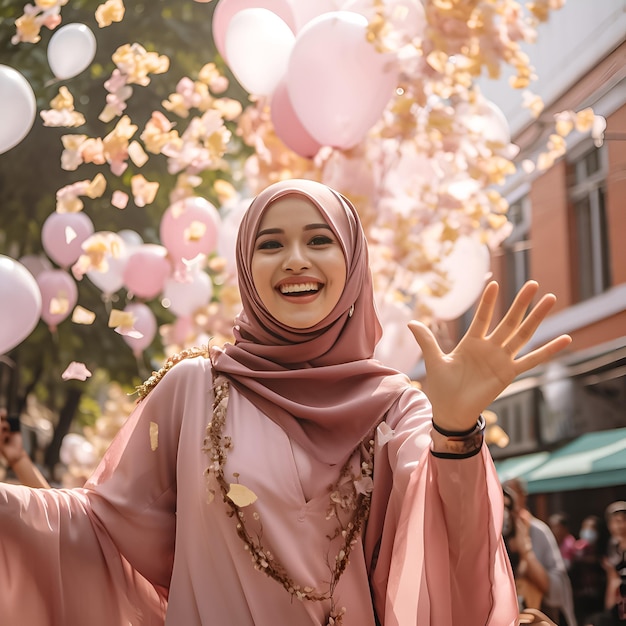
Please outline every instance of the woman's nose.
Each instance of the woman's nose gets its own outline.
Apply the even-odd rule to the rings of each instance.
[[[310,263],[306,255],[306,251],[300,244],[295,244],[288,247],[283,264],[283,269],[286,271],[292,271],[297,272],[310,268]]]

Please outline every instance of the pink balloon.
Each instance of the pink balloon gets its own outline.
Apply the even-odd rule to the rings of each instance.
[[[59,323],[65,320],[72,312],[77,302],[78,296],[78,292],[76,284],[72,276],[64,270],[58,269],[54,269],[41,272],[36,279],[41,293],[42,303],[41,319],[47,324],[51,331],[55,330]]]
[[[132,313],[134,320],[133,329],[141,333],[142,337],[133,337],[129,335],[122,335],[124,342],[132,349],[134,356],[140,356],[143,351],[151,344],[156,334],[157,328],[157,321],[151,309],[145,303],[131,303],[125,307],[124,311]]]
[[[45,270],[52,269],[52,265],[46,255],[36,254],[20,256],[19,262],[36,278],[38,274]]]
[[[188,340],[193,336],[194,332],[193,322],[190,317],[184,316],[182,317],[178,317],[174,322],[172,326],[172,337],[175,343],[183,346],[186,345]]]
[[[219,0],[215,8],[212,20],[212,26],[213,40],[220,55],[227,61],[226,50],[226,34],[231,18],[237,13],[243,10],[253,8],[263,8],[271,11],[279,17],[295,32],[295,21],[289,0]]]
[[[55,213],[48,216],[43,225],[41,237],[44,250],[49,257],[62,268],[66,269],[78,259],[82,252],[82,244],[94,231],[93,223],[87,215],[82,212],[74,213]]]
[[[169,253],[175,266],[179,269],[183,264],[183,260],[190,261],[200,255],[208,255],[216,249],[218,237],[218,231],[221,221],[217,209],[205,199],[200,197],[190,197],[173,204],[166,210],[161,219],[160,228],[160,240]]]
[[[295,112],[305,128],[320,144],[345,149],[353,147],[362,141],[371,127],[379,120],[398,83],[398,69],[395,55],[379,53],[366,39],[368,21],[363,15],[347,11],[337,11],[323,14],[309,22],[298,34],[291,54],[287,72],[287,89]]]
[[[0,354],[6,353],[23,341],[33,330],[40,319],[42,304],[41,294],[36,280],[26,267],[8,256],[0,255]]]
[[[160,294],[167,278],[171,273],[172,268],[167,256],[167,250],[162,246],[155,244],[143,244],[135,249],[129,256],[123,272],[123,278],[126,288],[136,296],[147,299],[153,298]]]
[[[294,110],[288,92],[286,83],[283,79],[275,89],[271,102],[271,118],[276,133],[286,146],[302,157],[310,158],[316,155],[321,146],[304,127]]]

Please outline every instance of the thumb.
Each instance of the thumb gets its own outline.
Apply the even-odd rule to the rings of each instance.
[[[427,365],[433,359],[441,357],[443,354],[432,331],[423,323],[415,320],[413,320],[408,323],[408,328],[412,333],[420,348],[425,362]]]

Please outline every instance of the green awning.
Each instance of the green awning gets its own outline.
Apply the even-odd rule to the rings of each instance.
[[[547,461],[550,455],[549,452],[543,451],[505,459],[499,461],[495,461],[495,465],[500,481],[504,482],[509,479],[519,477],[525,479],[525,475],[542,464]]]
[[[549,458],[529,471],[525,471],[523,477],[526,481],[529,494],[567,491],[621,485],[626,485],[626,428],[588,433],[579,437],[563,447],[549,454]]]

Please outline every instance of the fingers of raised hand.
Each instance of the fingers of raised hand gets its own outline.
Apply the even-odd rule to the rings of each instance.
[[[516,364],[519,373],[526,371],[546,361],[552,356],[566,347],[571,343],[572,339],[569,335],[561,335],[542,346],[530,352],[526,355],[517,359]]]
[[[545,614],[538,610],[534,609],[526,609],[519,615],[519,624],[532,624],[536,626],[556,626],[556,624],[548,618]]]
[[[424,324],[415,320],[410,321],[408,326],[421,349],[425,362],[429,362],[433,358],[440,356],[442,352],[432,331]]]
[[[491,323],[499,289],[498,285],[495,281],[491,281],[485,288],[482,294],[474,316],[467,332],[467,336],[473,336],[482,337],[487,333]]]
[[[528,308],[537,292],[539,284],[534,281],[527,281],[517,294],[513,302],[501,320],[490,335],[492,339],[501,345],[505,345],[517,333],[524,322]],[[516,353],[511,345],[509,349],[512,353]]]

